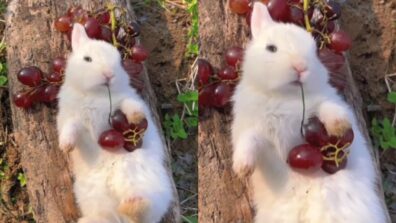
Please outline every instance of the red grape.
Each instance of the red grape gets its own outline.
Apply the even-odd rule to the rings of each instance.
[[[113,115],[111,119],[112,127],[116,130],[120,132],[124,132],[129,129],[129,124],[125,115],[121,110],[116,110]]]
[[[290,20],[291,22],[300,26],[303,26],[304,24],[304,14],[303,10],[297,7],[290,7]]]
[[[281,21],[285,22],[289,20],[290,14],[290,8],[288,4],[287,0],[270,0],[268,4],[268,10],[272,18],[277,21]]]
[[[55,72],[51,73],[51,74],[47,76],[47,79],[49,82],[58,83],[62,82],[63,78],[63,75],[59,73]]]
[[[112,41],[112,32],[110,28],[106,26],[102,25],[101,27],[101,31],[100,38],[101,39],[107,42],[111,43]]]
[[[47,85],[43,85],[45,86],[36,87],[32,93],[31,92],[30,99],[34,102],[32,103],[37,102],[42,102],[44,97],[44,92]]]
[[[324,48],[319,51],[319,57],[321,61],[326,67],[330,72],[335,72],[339,70],[343,67],[345,63],[345,59],[343,55],[341,54],[334,53],[334,52],[326,48]]]
[[[132,52],[131,59],[138,63],[143,61],[147,59],[149,52],[141,45],[140,44],[136,44],[136,45],[132,47]]]
[[[289,0],[289,3],[292,4],[297,4],[301,2],[301,0]]]
[[[354,137],[354,133],[352,129],[348,129],[344,134],[339,140],[339,142],[337,146],[342,147],[349,143],[350,145],[353,141]]]
[[[304,131],[305,139],[310,145],[321,147],[327,144],[329,137],[326,130],[324,126],[317,117],[311,117],[313,118],[309,118],[308,123],[304,125]]]
[[[238,74],[235,69],[234,67],[228,66],[224,68],[219,71],[218,76],[221,80],[234,80],[238,78]]]
[[[129,26],[127,28],[126,32],[133,37],[139,36],[140,32],[140,28],[139,24],[138,24],[135,22],[131,22]]]
[[[91,38],[99,38],[101,34],[101,28],[99,22],[94,18],[89,18],[85,21],[84,26],[88,36]]]
[[[47,85],[49,86],[45,87],[42,98],[43,103],[44,102],[50,102],[54,101],[57,97],[59,91],[59,87],[54,85]]]
[[[110,13],[108,11],[104,11],[106,12],[100,13],[97,17],[97,19],[100,24],[106,24],[110,23]]]
[[[335,29],[336,27],[336,25],[334,21],[328,21],[327,24],[326,28],[328,33],[332,33]]]
[[[135,144],[131,142],[125,141],[124,146],[124,147],[128,152],[132,152],[138,148],[141,148],[143,143],[143,142],[144,141],[140,140]]]
[[[198,81],[201,86],[205,85],[209,83],[210,76],[212,76],[213,72],[212,66],[210,64],[207,60],[203,59],[198,59]]]
[[[230,8],[232,12],[239,14],[243,14],[249,11],[249,5],[250,1],[248,0],[230,0],[229,3]]]
[[[331,42],[329,43],[328,47],[338,53],[340,53],[347,50],[351,47],[352,41],[346,32],[340,30],[330,34],[330,38]]]
[[[99,143],[104,149],[113,150],[123,147],[124,143],[124,139],[123,134],[113,129],[111,129],[102,133],[99,138]]]
[[[56,29],[57,30],[63,33],[65,33],[72,30],[72,19],[68,16],[61,16],[63,17],[59,17],[55,22],[54,25]]]
[[[216,85],[212,85],[214,84],[207,86],[203,87],[199,93],[199,97],[198,102],[200,108],[210,107],[214,105],[213,96],[214,98],[214,92]]]
[[[69,9],[68,14],[73,20],[75,22],[84,24],[87,20],[88,19],[88,15],[87,11],[84,10],[81,6],[77,6]]]
[[[249,9],[245,16],[246,22],[250,28],[251,23],[252,9],[253,8],[249,8]]]
[[[66,62],[65,58],[61,57],[59,57],[55,58],[52,62],[52,66],[53,70],[54,71],[58,73],[63,73],[64,70],[66,66]]]
[[[138,131],[142,130],[146,130],[148,126],[148,122],[146,118],[142,119],[136,126],[136,127]]]
[[[244,52],[242,48],[238,47],[232,47],[228,49],[227,50],[225,54],[225,59],[228,65],[233,66],[235,66],[242,61]]]
[[[322,166],[323,160],[322,155],[317,147],[315,147],[309,144],[303,144],[293,148],[289,153],[288,158],[288,162],[291,167],[299,169],[307,169],[314,170],[318,169]]]
[[[126,70],[130,77],[139,77],[139,73],[140,75],[143,69],[143,65],[141,63],[137,63],[130,59],[126,59],[124,60],[123,61],[123,66],[125,70]]]
[[[322,167],[321,168],[326,172],[330,174],[333,174],[337,172],[338,170],[343,169],[346,167],[347,163],[347,158],[344,158],[338,166],[336,164],[334,161],[326,161],[328,160],[323,161]]]
[[[33,102],[30,97],[29,94],[25,93],[18,93],[14,95],[13,100],[16,106],[22,108],[26,109],[31,107],[33,104]]]
[[[341,15],[341,5],[337,2],[333,0],[329,0],[327,4],[327,7],[325,7],[326,12],[325,12],[328,19],[333,20],[338,19]]]
[[[41,70],[38,67],[32,66],[23,68],[18,72],[17,77],[20,82],[25,85],[32,87],[38,86],[41,82],[42,78],[42,74]]]
[[[217,85],[214,90],[213,101],[213,105],[217,107],[223,107],[229,103],[232,95],[233,94],[233,90],[231,86],[228,84],[222,82]]]

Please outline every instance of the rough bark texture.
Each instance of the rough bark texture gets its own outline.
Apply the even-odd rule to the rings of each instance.
[[[254,214],[253,204],[251,198],[252,191],[249,188],[248,182],[242,182],[232,171],[232,146],[230,140],[230,126],[231,116],[214,111],[211,111],[200,120],[198,141],[199,145],[198,151],[199,195],[199,222],[241,222],[245,223],[252,222]],[[200,32],[200,57],[208,59],[214,67],[220,68],[223,63],[223,54],[226,49],[233,46],[244,46],[249,39],[249,31],[244,18],[230,11],[228,5],[228,0],[213,1],[211,0],[200,0],[199,4]],[[368,139],[368,133],[362,110],[362,100],[360,93],[355,84],[348,63],[345,67],[344,72],[347,77],[348,86],[345,90],[344,94],[346,99],[355,110],[356,115],[359,121],[362,132]],[[378,180],[380,197],[383,197],[383,194],[380,181]],[[377,165],[377,158],[373,152],[373,160]],[[377,175],[380,176],[379,170]]]
[[[56,106],[39,105],[26,111],[11,105],[15,136],[21,156],[21,161],[26,175],[30,201],[36,221],[40,223],[55,222],[59,223],[68,222],[74,222],[78,217],[79,213],[74,201],[72,190],[72,176],[68,160],[58,148],[57,134],[55,126]],[[48,71],[51,59],[67,52],[68,48],[65,37],[53,28],[53,23],[56,18],[64,14],[71,4],[80,4],[87,10],[105,5],[106,0],[94,1],[83,0],[67,1],[39,0],[30,0],[22,1],[14,0],[9,3],[7,18],[6,36],[7,44],[7,59],[9,71],[9,86],[11,94],[17,92],[24,87],[16,80],[16,74],[20,68],[30,65],[37,65],[44,71]],[[145,86],[144,97],[149,103],[157,121],[159,120],[156,107],[156,99],[145,70],[144,75]],[[179,216],[179,210],[177,194],[175,189],[175,200],[172,208],[162,222],[178,222]],[[130,17],[134,17],[133,10],[126,0],[110,0],[118,5],[128,6]]]

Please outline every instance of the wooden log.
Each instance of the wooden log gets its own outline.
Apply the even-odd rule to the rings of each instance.
[[[37,105],[27,111],[17,108],[11,103],[13,126],[16,140],[21,156],[21,162],[27,178],[27,186],[30,202],[36,222],[40,223],[55,222],[59,223],[73,222],[79,217],[79,212],[75,204],[72,189],[72,175],[68,159],[58,148],[56,125],[56,106]],[[65,1],[43,0],[29,0],[23,1],[11,0],[9,4],[6,19],[7,62],[9,71],[9,91],[14,94],[24,87],[17,81],[16,74],[20,68],[30,65],[36,65],[46,71],[50,68],[51,59],[68,52],[68,45],[65,37],[54,29],[53,24],[56,18],[64,14],[69,7],[74,4],[81,4],[85,10],[90,10],[104,6],[109,2],[128,8],[130,19],[134,19],[135,15],[128,0],[103,0],[93,1],[83,0]],[[159,118],[156,106],[156,97],[150,85],[150,81],[145,68],[144,75],[145,89],[143,93],[145,99],[149,104],[155,117],[158,126],[160,126]],[[163,222],[179,222],[179,207],[177,194],[174,186],[174,200],[172,207],[164,218]]]
[[[213,110],[200,119],[198,142],[198,161],[199,187],[198,206],[200,211],[199,218],[199,222],[241,222],[245,223],[253,221],[254,210],[249,182],[242,181],[232,172],[232,147],[230,137],[230,126],[231,116]],[[244,47],[249,40],[249,30],[244,17],[231,12],[229,8],[228,0],[221,0],[217,1],[207,0],[201,0],[199,7],[200,28],[199,32],[200,40],[200,57],[208,60],[215,67],[220,68],[224,63],[223,54],[226,49],[233,46],[240,46]],[[347,86],[343,93],[347,101],[354,109],[364,136],[369,140],[368,133],[362,110],[362,102],[360,94],[355,84],[348,64],[344,68],[343,72],[347,77]],[[383,197],[380,179],[378,181],[380,197]],[[373,161],[376,161],[376,157],[373,152]],[[378,177],[380,177],[380,173],[377,166]]]

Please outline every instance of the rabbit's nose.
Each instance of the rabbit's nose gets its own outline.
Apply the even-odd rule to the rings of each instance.
[[[114,76],[115,75],[111,72],[104,72],[103,74],[106,79],[106,81],[110,81]]]
[[[305,63],[303,62],[297,62],[299,63],[295,63],[292,65],[294,70],[297,71],[298,74],[300,74],[306,71],[307,69],[307,67]]]

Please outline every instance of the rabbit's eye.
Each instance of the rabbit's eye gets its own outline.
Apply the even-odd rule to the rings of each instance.
[[[275,53],[277,51],[277,47],[275,45],[271,44],[269,45],[267,45],[266,48],[267,50],[273,53]]]
[[[92,58],[88,56],[85,56],[84,59],[86,62],[91,62],[92,60]]]

